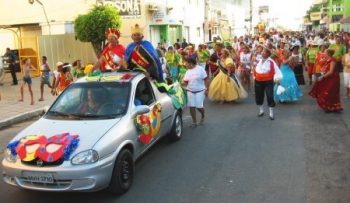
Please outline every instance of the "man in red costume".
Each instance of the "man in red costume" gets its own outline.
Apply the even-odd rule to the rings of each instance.
[[[119,30],[118,30],[114,28],[109,28],[106,32],[106,37],[108,41],[108,42],[102,52],[99,61],[95,66],[95,69],[98,68],[103,72],[110,71],[118,70],[120,67],[123,60],[123,58],[125,51],[125,47],[119,43],[118,38],[119,40],[120,34]]]

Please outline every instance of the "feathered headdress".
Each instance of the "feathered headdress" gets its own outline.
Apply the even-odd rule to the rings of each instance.
[[[108,28],[106,32],[105,33],[107,39],[109,36],[115,36],[117,38],[121,37],[120,36],[120,31],[115,28]]]

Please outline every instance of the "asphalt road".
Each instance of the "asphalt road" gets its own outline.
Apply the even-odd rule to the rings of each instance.
[[[279,104],[276,108],[276,120],[270,121],[267,116],[260,118],[256,117],[257,109],[254,103],[252,93],[247,100],[230,104],[218,104],[206,101],[207,117],[205,125],[189,129],[190,119],[187,112],[184,116],[185,125],[183,139],[175,143],[169,143],[164,139],[156,145],[136,163],[136,172],[134,182],[130,191],[121,197],[116,197],[105,191],[90,193],[50,193],[24,190],[7,185],[0,180],[0,201],[5,203],[28,202],[38,203],[43,202],[85,202],[120,202],[137,203],[141,202],[162,203],[180,202],[259,203],[343,203],[350,202],[350,113],[350,107],[349,100],[343,98],[344,112],[340,114],[326,114],[318,108],[314,100],[306,94],[301,101],[294,104]],[[4,149],[10,138],[33,121],[14,126],[0,131],[0,148]],[[309,87],[304,87],[306,92]],[[2,151],[0,156],[2,160]]]

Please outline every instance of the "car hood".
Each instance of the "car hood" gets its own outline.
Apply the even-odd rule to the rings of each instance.
[[[91,149],[99,139],[107,133],[115,124],[119,122],[121,118],[102,120],[54,120],[42,118],[28,127],[18,134],[16,136],[13,140],[14,141],[30,135],[45,135],[47,138],[64,133],[68,133],[71,135],[79,135],[79,140],[78,146],[72,155],[85,150]]]

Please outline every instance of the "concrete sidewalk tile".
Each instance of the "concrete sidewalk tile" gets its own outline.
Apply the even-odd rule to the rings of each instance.
[[[44,97],[45,101],[41,102],[37,101],[40,97],[40,77],[32,78],[32,87],[35,104],[30,106],[30,98],[28,88],[26,85],[24,88],[24,102],[18,102],[20,95],[20,87],[22,75],[18,74],[16,75],[19,80],[19,85],[13,86],[11,84],[12,81],[9,73],[6,73],[5,79],[0,87],[1,100],[0,101],[0,128],[2,128],[30,119],[43,113],[43,109],[47,106],[51,105],[56,98],[56,97],[51,95],[50,92],[51,89],[45,86],[44,91]]]

